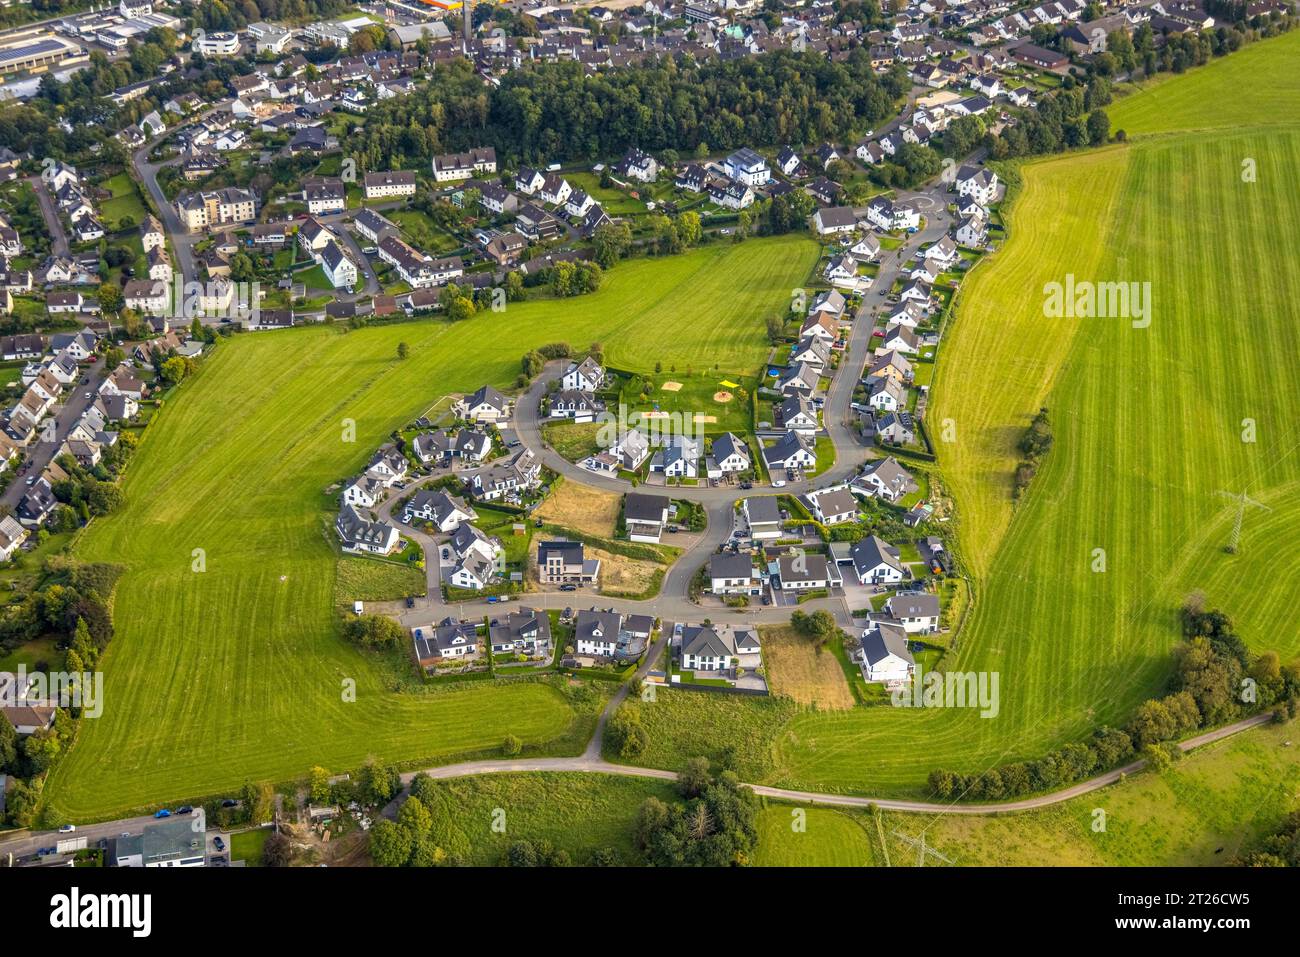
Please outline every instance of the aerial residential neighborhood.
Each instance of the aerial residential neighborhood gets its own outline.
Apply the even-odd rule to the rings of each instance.
[[[550,867],[563,882],[606,868],[765,867],[779,881],[806,867],[919,866],[955,916],[1000,920],[1009,902],[1077,924],[1172,912],[1187,900],[1134,897],[1120,867],[1212,869],[1159,884],[1218,896],[1241,875],[1300,865],[1292,721],[1300,711],[1300,642],[1287,611],[1300,458],[1294,435],[1299,132],[1296,9],[1291,0],[1058,0],[492,2],[54,0],[0,8],[0,868],[25,870],[23,893],[90,867],[113,889],[153,867],[254,868],[288,906],[338,894],[359,869],[499,867],[498,904],[515,867]],[[1103,868],[1104,906],[1058,888],[1054,865]],[[183,879],[157,885],[159,937],[195,898]],[[428,912],[426,887],[401,880],[382,900]],[[998,867],[1008,884],[947,884],[959,866]],[[346,923],[314,908],[304,930],[310,938]],[[253,929],[252,917],[224,910],[220,928]],[[691,879],[666,888],[676,917]],[[873,918],[872,943],[904,925]]]

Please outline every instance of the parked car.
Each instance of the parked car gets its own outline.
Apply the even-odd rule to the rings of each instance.
[[[168,809],[160,809],[153,815],[155,819],[167,818],[171,816],[172,812]]]
[[[223,851],[227,848],[222,837],[218,836],[213,839],[213,845],[217,851]]]
[[[415,605],[415,598],[412,596],[408,596],[405,602],[407,608],[413,608]]]
[[[234,799],[226,799],[222,801],[221,806],[224,808],[228,808],[237,807],[239,802]]]
[[[70,833],[75,832],[76,826],[72,824],[63,824],[59,829],[59,833]]]
[[[194,810],[191,805],[183,805],[177,809],[176,813],[179,815],[191,814]]]
[[[771,483],[772,487],[777,488],[783,487],[787,484],[785,480],[773,480]]]
[[[745,481],[740,484],[740,488],[743,490],[749,490],[753,488],[753,483],[749,481]]]
[[[568,592],[577,590],[577,586],[571,583],[567,583],[561,585],[559,590]]]

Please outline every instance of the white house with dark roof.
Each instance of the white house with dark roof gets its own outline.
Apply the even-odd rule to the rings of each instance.
[[[713,440],[707,466],[711,478],[714,470],[721,474],[744,472],[751,468],[751,458],[747,444],[740,438],[731,432],[727,432]]]
[[[955,188],[959,195],[969,197],[986,206],[997,196],[998,180],[996,172],[986,167],[963,166],[958,172],[955,182]]]
[[[456,401],[452,407],[453,414],[472,422],[487,422],[494,423],[508,419],[510,410],[510,402],[501,392],[490,386],[485,385],[476,391]]]
[[[940,602],[937,595],[926,592],[899,592],[889,597],[883,607],[883,611],[902,625],[909,634],[930,634],[938,629],[940,616]]]
[[[804,500],[814,518],[823,525],[843,524],[857,520],[857,503],[847,486],[842,485],[816,491],[805,496]]]
[[[710,592],[715,595],[757,595],[761,589],[761,580],[754,567],[750,556],[746,553],[734,553],[723,552],[710,557],[707,574],[710,582]]]
[[[336,520],[336,531],[341,541],[343,550],[347,552],[366,553],[388,555],[400,545],[400,536],[396,528],[385,522],[365,519],[352,505],[344,503],[341,507]]]
[[[761,646],[757,628],[724,624],[684,624],[681,632],[679,653],[682,671],[713,673],[717,672],[732,673],[736,666],[753,671],[761,666]]]
[[[771,173],[766,161],[756,152],[749,148],[741,148],[727,157],[723,164],[724,171],[728,178],[749,187],[757,187],[765,185],[771,179]]]
[[[602,386],[605,380],[605,372],[602,366],[589,355],[580,362],[571,362],[561,379],[562,388],[587,392],[595,392]]]
[[[664,496],[635,492],[630,492],[625,495],[624,506],[624,519],[629,539],[641,542],[658,543],[664,529],[668,522],[672,506],[670,499]]]
[[[471,622],[457,621],[449,617],[437,625],[419,626],[412,629],[412,634],[415,656],[421,667],[431,670],[441,663],[474,658],[478,654],[479,646],[477,627]]]
[[[778,501],[774,496],[749,497],[743,501],[742,508],[751,538],[759,540],[780,538],[782,519]]]
[[[808,400],[798,396],[789,396],[776,408],[777,420],[786,431],[794,431],[806,436],[813,436],[820,427],[816,407]]]
[[[334,288],[349,290],[356,284],[358,277],[358,270],[356,265],[348,256],[338,242],[330,240],[320,252],[319,261],[323,272]]]
[[[875,535],[870,535],[854,543],[850,550],[850,557],[860,584],[888,584],[900,582],[907,577],[907,573],[899,558],[900,551]]]
[[[594,584],[599,579],[600,559],[586,557],[583,543],[564,540],[540,542],[537,553],[538,576],[541,583],[558,585],[571,584],[579,585]]]
[[[671,435],[665,440],[664,444],[651,458],[650,469],[651,473],[661,473],[668,478],[694,478],[698,476],[699,461],[701,454],[701,444],[699,440],[685,435]]]
[[[488,624],[489,643],[494,654],[509,653],[522,653],[528,655],[542,655],[549,647],[551,640],[550,619],[546,612],[527,607],[521,607],[506,614],[492,617]]]
[[[905,388],[893,379],[886,377],[876,377],[868,380],[868,406],[877,411],[892,411],[905,407],[907,399]]]
[[[901,626],[883,622],[874,622],[862,634],[856,658],[866,681],[876,683],[895,684],[907,681],[914,673],[915,663],[908,646],[906,632]]]
[[[473,521],[478,515],[464,500],[441,489],[420,489],[414,493],[404,506],[403,521],[409,525],[418,520],[432,523],[440,532],[454,532],[462,523]]]
[[[805,553],[783,554],[770,564],[769,576],[777,580],[782,591],[805,591],[830,587],[841,583],[836,566],[829,561],[825,555]]]
[[[813,225],[819,235],[824,236],[852,233],[859,227],[858,218],[851,207],[826,207],[818,210],[813,215]]]
[[[795,469],[810,470],[816,467],[816,455],[814,446],[806,437],[796,432],[787,432],[771,446],[762,449],[764,461],[769,470],[778,469]]]

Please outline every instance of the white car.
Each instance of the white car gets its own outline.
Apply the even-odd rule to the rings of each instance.
[[[773,480],[770,485],[775,488],[779,488],[783,487],[787,484],[785,480]]]
[[[76,826],[72,824],[64,824],[59,829],[59,833],[70,833],[75,832]]]

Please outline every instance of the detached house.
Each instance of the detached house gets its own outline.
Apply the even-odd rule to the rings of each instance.
[[[813,215],[813,221],[814,227],[819,235],[824,236],[853,233],[859,226],[857,218],[852,208],[848,207],[827,207],[818,210]]]
[[[594,359],[589,356],[580,362],[571,363],[562,378],[561,383],[563,388],[567,390],[577,390],[587,392],[595,392],[603,385],[605,378],[605,371]]]
[[[823,525],[835,525],[855,521],[857,517],[857,502],[845,485],[817,491],[806,496],[804,500],[813,516]]]
[[[713,440],[706,464],[709,477],[717,477],[717,475],[744,472],[751,468],[751,459],[748,447],[743,440],[731,432],[727,432]]]
[[[871,535],[854,543],[850,550],[850,557],[860,584],[889,584],[899,582],[907,577],[907,573],[899,558],[900,551],[875,535]]]
[[[567,584],[579,585],[594,584],[599,577],[600,559],[585,557],[583,543],[560,540],[543,542],[538,547],[537,559],[539,579],[542,584],[562,585]]]
[[[816,467],[816,454],[812,443],[804,436],[796,432],[788,432],[773,445],[762,450],[764,461],[768,469],[787,469],[810,470]]]
[[[997,173],[986,167],[978,168],[964,165],[959,171],[954,185],[959,195],[969,197],[986,207],[996,196],[998,185]]]
[[[889,616],[902,624],[908,634],[930,634],[938,629],[940,614],[940,603],[937,595],[924,592],[900,592],[889,597],[882,608]]]
[[[900,626],[884,622],[876,622],[861,635],[859,652],[856,656],[866,681],[893,684],[905,682],[914,674],[915,662],[909,650],[905,630]]]
[[[473,422],[497,423],[508,419],[510,410],[510,402],[500,391],[485,385],[475,392],[456,401],[452,407],[453,414],[460,418]]]
[[[667,497],[642,493],[631,492],[626,494],[624,504],[624,517],[629,539],[640,542],[659,543],[662,532],[668,523],[670,511],[672,507],[671,502]]]
[[[431,523],[443,533],[456,531],[462,523],[471,521],[477,517],[476,512],[461,499],[442,490],[421,489],[416,492],[406,504],[403,513],[403,521],[408,525],[420,520]]]
[[[388,555],[400,545],[400,536],[394,527],[385,522],[368,520],[362,517],[352,505],[345,503],[340,509],[336,522],[336,531],[339,536],[344,551]]]
[[[415,656],[422,669],[432,670],[442,663],[472,658],[478,654],[478,639],[476,626],[469,622],[458,622],[449,617],[436,626],[423,626],[412,629]]]
[[[682,630],[680,652],[682,670],[694,672],[716,672],[731,673],[736,666],[753,670],[761,667],[761,648],[757,629],[750,627],[735,627],[728,624],[714,624],[700,625],[686,624]]]
[[[715,595],[758,595],[761,590],[761,581],[748,554],[721,553],[711,556],[708,566],[708,575],[710,582],[710,592]]]

